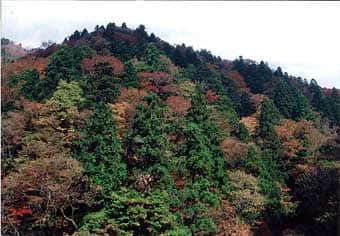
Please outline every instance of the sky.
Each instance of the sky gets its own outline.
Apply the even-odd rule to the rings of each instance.
[[[105,1],[101,2],[79,1],[2,1],[2,37],[6,37],[27,47],[39,47],[41,42],[51,40],[59,43],[77,29],[81,30],[86,27],[91,32],[97,24],[106,26],[110,21],[120,25],[124,22],[131,28],[136,28],[141,24],[145,25],[147,32],[152,33],[173,45],[184,43],[197,49],[205,49],[222,58],[232,60],[241,55],[246,58],[258,61],[262,60],[266,62],[273,68],[279,66],[291,75],[300,76],[309,80],[315,78],[322,87],[333,87],[340,88],[340,2],[293,2],[289,1],[263,2],[236,1],[228,2],[219,1],[213,2],[177,2],[173,1],[161,2],[132,1],[118,2]]]

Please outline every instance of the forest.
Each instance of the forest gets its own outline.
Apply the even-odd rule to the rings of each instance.
[[[49,42],[42,47],[27,51],[8,39],[2,38],[1,83],[1,235],[37,236],[42,235],[78,236],[103,235],[162,235],[175,236],[200,235],[237,236],[260,235],[338,235],[339,229],[340,91],[336,88],[321,88],[315,79],[309,80],[291,75],[279,68],[272,70],[265,61],[258,62],[240,57],[232,61],[215,56],[208,50],[197,50],[184,44],[173,45],[146,31],[144,24],[132,30],[124,23],[120,26],[110,22],[106,27],[97,25],[93,31],[77,30],[60,44]]]

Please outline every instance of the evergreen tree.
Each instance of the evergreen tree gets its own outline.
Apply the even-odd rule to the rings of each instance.
[[[124,63],[124,73],[122,79],[122,86],[129,87],[137,87],[137,83],[138,84],[136,73],[137,75],[136,69],[132,62],[130,61],[128,61]]]
[[[165,136],[165,128],[164,119],[165,105],[163,101],[159,97],[159,96],[153,93],[150,93],[142,100],[146,103],[137,106],[135,116],[133,120],[132,131],[131,135],[128,139],[128,156],[137,156],[137,160],[135,162],[128,162],[132,165],[137,165],[141,167],[148,167],[156,163],[160,163],[164,160],[165,154],[168,144],[167,138]]]
[[[238,127],[236,131],[236,136],[242,141],[247,141],[251,138],[250,137],[247,127],[242,123],[241,122],[238,126]]]
[[[191,99],[192,105],[187,116],[187,124],[184,130],[184,134],[186,138],[186,144],[183,155],[186,159],[186,167],[190,172],[193,179],[199,179],[203,177],[221,181],[223,181],[225,175],[224,172],[224,163],[222,150],[219,145],[220,137],[220,133],[209,118],[205,101],[202,96],[200,90],[198,90]]]
[[[82,87],[89,102],[95,103],[97,100],[101,100],[105,102],[114,102],[116,98],[119,94],[120,83],[120,79],[113,76],[112,67],[107,63],[99,63],[95,65],[95,69],[94,74],[86,77],[84,81],[82,81]]]
[[[85,170],[85,174],[89,176],[97,184],[103,187],[104,191],[109,192],[117,189],[117,188],[125,183],[127,176],[126,166],[121,157],[122,151],[121,143],[117,140],[115,129],[115,124],[112,117],[112,113],[108,106],[102,102],[99,102],[94,108],[93,112],[87,119],[84,127],[80,131],[80,138],[75,140],[72,147],[74,157],[81,162]]]
[[[339,93],[336,88],[333,88],[330,96],[327,96],[323,99],[322,104],[321,114],[329,119],[331,123],[331,125],[339,125],[340,123],[340,98]]]
[[[259,132],[258,132],[261,137],[265,137],[271,133],[273,126],[278,124],[280,116],[279,117],[279,113],[277,109],[271,100],[266,99],[262,102],[260,118],[259,123]]]
[[[322,104],[322,94],[320,86],[317,83],[315,79],[312,79],[309,85],[309,90],[311,94],[311,103],[316,110],[319,111],[321,110]]]
[[[146,63],[148,67],[147,70],[152,71],[150,72],[157,71],[166,71],[167,69],[165,65],[160,61],[160,57],[161,53],[154,43],[149,43],[146,48],[142,58]]]
[[[292,113],[294,109],[294,104],[295,98],[292,92],[292,90],[286,81],[280,80],[279,80],[274,89],[272,98],[275,105],[278,109],[283,117],[287,118],[291,118],[292,117]]]

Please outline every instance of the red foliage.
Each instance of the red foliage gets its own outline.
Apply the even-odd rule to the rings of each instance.
[[[138,79],[141,80],[149,80],[153,81],[156,85],[160,85],[159,86],[168,84],[172,82],[173,80],[173,79],[168,73],[162,72],[139,72],[137,75]]]
[[[171,174],[171,175],[173,179],[173,187],[176,189],[183,189],[186,184],[187,184],[187,180],[183,179],[183,177],[173,174]]]
[[[81,67],[84,74],[89,73],[93,73],[95,68],[95,65],[99,63],[108,63],[111,65],[113,72],[114,75],[120,75],[123,73],[124,67],[123,63],[118,59],[112,56],[109,56],[97,55],[91,59],[87,58],[83,59],[81,63]]]
[[[14,207],[12,206],[8,208],[9,215],[9,219],[11,223],[12,222],[18,225],[20,225],[22,218],[26,216],[31,216],[33,213],[31,209],[27,206],[23,207]]]
[[[181,96],[170,96],[166,99],[166,103],[169,107],[171,112],[175,113],[175,114],[184,116],[186,115],[188,110],[191,106],[191,104],[190,100]]]
[[[219,98],[217,94],[216,96],[216,93],[211,90],[208,90],[205,94],[205,98],[211,103],[216,102],[218,99]]]
[[[76,210],[82,207],[88,207],[94,203],[91,196],[95,196],[96,190],[89,185],[87,178],[82,177],[83,170],[78,162],[62,154],[58,154],[51,158],[39,158],[38,160],[28,161],[18,166],[16,171],[9,174],[2,179],[2,194],[4,217],[4,227],[9,225],[30,224],[44,225],[48,222],[52,227],[57,227],[57,219],[61,218],[65,220],[66,225],[70,225],[75,222],[69,219],[75,216]],[[66,210],[73,210],[68,218],[64,215],[69,211]]]
[[[332,94],[333,90],[334,89],[327,88],[323,87],[325,88],[321,88],[322,95],[323,94],[326,96],[330,96]],[[337,89],[337,92],[339,96],[340,94],[340,89]]]
[[[139,41],[138,40],[135,36],[132,35],[119,32],[115,32],[114,35],[114,36],[116,39],[124,41],[129,43],[130,44],[135,44]]]
[[[238,73],[240,72],[234,71],[229,71],[227,74],[230,79],[233,80],[234,83],[236,87],[242,91],[244,91],[249,92],[249,88],[247,88],[247,84],[245,83],[244,78]]]
[[[80,39],[76,40],[67,40],[66,43],[67,44],[71,46],[84,45],[88,44],[87,43],[87,40],[85,39]]]
[[[139,87],[147,91],[151,92],[160,93],[168,96],[169,95],[173,95],[177,94],[178,90],[178,89],[177,85],[173,84],[173,79],[168,73],[162,72],[140,72],[136,75],[139,81]]]
[[[45,57],[45,58],[49,56],[55,52],[60,46],[55,43],[49,46],[45,49],[39,49],[32,51],[31,55],[38,57]]]
[[[168,85],[167,85],[160,87],[160,93],[167,95],[177,95],[178,93],[178,86],[175,84],[170,84]]]
[[[2,77],[7,78],[12,74],[19,74],[23,72],[28,69],[36,69],[39,73],[41,75],[43,74],[48,61],[48,59],[47,58],[37,57],[37,58],[30,55],[29,55],[20,59],[14,63],[8,63],[3,65],[1,73]]]

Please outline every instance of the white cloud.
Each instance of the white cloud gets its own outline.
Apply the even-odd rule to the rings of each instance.
[[[60,42],[76,29],[82,29],[86,27],[89,31],[93,29],[95,25],[105,25],[110,22],[114,22],[119,25],[125,21],[129,27],[135,28],[140,24],[144,24],[149,32],[153,32],[158,36],[171,43],[191,45],[196,49],[205,48],[226,59],[234,59],[240,55],[256,60],[264,60],[275,66],[280,66],[291,74],[308,78],[315,78],[323,86],[340,88],[340,33],[338,26],[340,19],[340,4],[336,2],[139,2],[123,2],[53,1],[49,2],[35,1],[3,1],[2,35],[31,47],[40,45],[41,41],[52,40]]]

